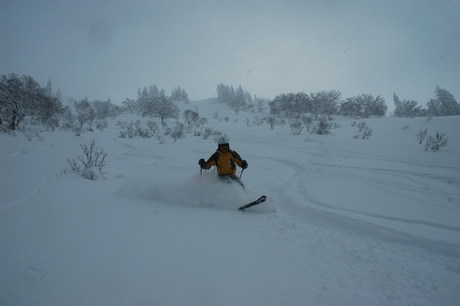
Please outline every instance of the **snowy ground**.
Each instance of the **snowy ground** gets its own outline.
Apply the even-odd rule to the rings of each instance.
[[[362,120],[336,119],[341,128],[334,130],[334,136],[291,135],[289,127],[247,126],[246,119],[253,114],[241,114],[238,118],[223,106],[209,100],[190,105],[199,108],[201,116],[210,118],[208,126],[230,135],[232,148],[248,161],[249,167],[241,176],[248,189],[217,183],[213,171],[199,172],[197,160],[212,155],[216,146],[213,140],[188,135],[185,139],[160,145],[155,139],[121,139],[115,118],[104,132],[88,132],[79,137],[67,132],[44,133],[41,139],[27,140],[21,133],[16,137],[0,134],[0,305],[460,305],[460,117],[399,119],[383,118]],[[81,154],[79,144],[87,143],[92,139],[108,153],[105,177],[94,182],[72,173],[63,171],[67,166],[66,158]],[[414,136],[425,127],[431,135],[438,130],[449,135],[448,146],[437,152],[425,152]],[[358,128],[351,126],[353,121],[364,121],[375,131],[368,141],[352,139]],[[268,196],[267,202],[246,212],[236,211],[237,207],[263,194]],[[218,122],[211,117],[216,110],[229,116],[231,120]]]

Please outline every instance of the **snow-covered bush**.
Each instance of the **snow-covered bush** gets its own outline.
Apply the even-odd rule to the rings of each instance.
[[[76,158],[68,158],[67,161],[70,166],[70,170],[75,172],[83,177],[91,180],[95,180],[104,174],[105,161],[108,154],[101,148],[97,147],[94,138],[88,145],[84,144],[85,145],[79,144],[84,154],[76,156]]]
[[[313,118],[309,116],[303,116],[301,119],[303,123],[306,127],[308,132],[309,132],[313,123]]]
[[[152,120],[148,120],[147,123],[150,134],[151,135],[153,136],[158,135],[160,129],[159,128],[157,122]]]
[[[208,139],[207,138],[212,135],[213,129],[211,128],[205,128],[205,129],[202,135],[204,139]]]
[[[261,126],[263,125],[266,118],[260,118],[259,116],[255,116],[252,120],[248,118],[246,120],[246,126],[249,127],[257,126]],[[236,123],[238,122],[238,118],[237,118],[233,121]]]
[[[92,131],[92,125],[94,121],[96,118],[96,113],[94,109],[86,99],[83,100],[79,102],[74,102],[74,108],[76,113],[75,118],[78,124],[77,128],[78,128],[80,132],[84,131],[83,127],[86,123],[87,124],[90,131]]]
[[[166,142],[166,137],[163,135],[159,134],[155,137],[157,138],[159,144],[165,144]]]
[[[108,121],[104,119],[98,119],[100,120],[96,120],[96,128],[101,132],[103,132],[104,129],[108,127]]]
[[[253,125],[256,126],[262,126],[264,123],[265,118],[262,117],[262,118],[256,115],[252,121]]]
[[[199,125],[199,120],[200,118],[199,113],[189,109],[183,112],[183,116],[185,123],[189,126],[195,126]]]
[[[200,135],[204,138],[202,139],[207,139],[211,136],[215,136],[213,137],[219,136],[223,133],[222,132],[213,130],[212,128],[205,128],[204,132]]]
[[[176,125],[174,128],[171,132],[171,136],[174,140],[175,143],[177,140],[178,139],[185,138],[185,125],[181,123],[177,122],[176,121]]]
[[[441,134],[438,130],[433,138],[431,135],[426,138],[425,147],[425,151],[437,151],[443,147],[447,145],[448,138],[445,134]]]
[[[312,134],[325,135],[330,135],[331,133],[331,129],[333,128],[333,124],[329,122],[324,118],[322,118],[322,119],[312,126],[311,132]]]
[[[191,133],[194,128],[199,128],[204,125],[208,122],[207,118],[204,118],[200,117],[198,112],[197,111],[189,110],[185,110],[183,113],[184,120],[186,124],[186,127],[187,133]]]
[[[142,128],[139,120],[137,120],[134,124],[133,122],[127,123],[122,123],[122,128],[123,128],[120,132],[120,137],[123,138],[132,138],[136,137],[149,138],[153,136],[152,134],[151,136],[149,129],[143,128]]]
[[[76,126],[77,126],[76,122],[76,118],[72,111],[71,107],[69,106],[65,106],[63,109],[61,117],[61,126],[65,129],[75,130]]]
[[[265,120],[269,124],[270,128],[271,129],[273,130],[276,123],[276,118],[272,116],[268,116],[270,117],[266,117]]]
[[[373,132],[373,130],[367,126],[365,122],[361,122],[356,125],[358,129],[358,133],[352,137],[355,139],[369,139]]]

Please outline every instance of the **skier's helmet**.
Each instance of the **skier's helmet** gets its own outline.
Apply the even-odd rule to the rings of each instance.
[[[229,143],[229,137],[225,135],[221,135],[223,136],[220,136],[217,140],[218,145],[228,145]]]

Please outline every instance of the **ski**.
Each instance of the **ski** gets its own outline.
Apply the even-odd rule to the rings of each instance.
[[[258,199],[254,201],[240,207],[237,209],[243,211],[248,208],[259,204],[264,202],[266,200],[266,196],[264,195],[262,196]]]

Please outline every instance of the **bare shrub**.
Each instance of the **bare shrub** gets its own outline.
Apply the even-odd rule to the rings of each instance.
[[[266,119],[265,119],[268,123],[270,127],[270,129],[272,129],[273,130],[275,126],[276,122],[276,118],[272,116],[268,116],[270,117],[266,117]]]
[[[159,135],[161,134],[157,135],[157,139],[159,144],[165,144],[166,142],[166,137],[163,135]]]
[[[437,151],[446,146],[447,144],[448,138],[445,134],[441,134],[438,130],[433,138],[431,135],[426,138],[425,147],[425,151]]]
[[[199,127],[201,123],[199,113],[192,110],[185,110],[183,113],[184,120],[188,128],[188,130],[192,130],[192,127]]]
[[[71,109],[70,106],[67,106],[63,108],[63,109],[61,117],[61,124],[64,129],[68,129],[74,131],[76,130],[77,126],[76,118]]]
[[[45,140],[41,134],[41,131],[37,130],[34,130],[30,127],[20,126],[17,130],[23,133],[26,138],[28,141],[32,141],[35,137],[36,138],[41,141]]]
[[[358,129],[358,133],[352,137],[355,139],[363,139],[361,140],[369,139],[369,137],[373,134],[373,130],[367,126],[365,122],[361,122],[356,125]]]
[[[97,147],[94,138],[88,145],[84,144],[85,145],[79,144],[84,154],[77,156],[74,158],[68,158],[67,161],[70,166],[70,170],[75,172],[83,177],[87,179],[94,180],[98,179],[102,175],[104,174],[105,161],[108,154],[101,148]]]
[[[300,135],[304,127],[303,126],[302,122],[298,120],[291,122],[290,126],[292,135]]]
[[[324,118],[322,118],[315,124],[312,127],[311,133],[321,135],[329,135],[331,134],[331,130],[333,126],[333,124],[329,122]]]
[[[171,136],[174,140],[174,142],[176,142],[178,138],[179,139],[185,138],[185,125],[181,123],[177,122],[176,121],[176,125],[174,128],[171,132]]]
[[[108,127],[108,121],[104,119],[102,120],[96,120],[96,128],[101,132]]]
[[[416,136],[417,140],[418,140],[419,144],[422,144],[426,137],[428,133],[427,129],[426,129],[419,131]]]
[[[154,136],[158,134],[160,129],[159,128],[157,122],[152,120],[148,120],[147,123],[149,131],[151,136]]]
[[[309,116],[305,116],[301,118],[301,119],[303,123],[306,127],[308,132],[309,132],[313,123],[313,118]]]
[[[205,128],[204,132],[203,133],[203,139],[207,139],[209,136],[213,135],[214,131],[212,128]]]
[[[131,120],[131,122],[127,123],[126,122],[119,125],[122,126],[122,130],[120,132],[120,137],[123,138],[132,138],[136,137],[149,138],[153,136],[151,133],[150,124],[148,129],[142,127],[140,122],[138,119],[134,124]]]

